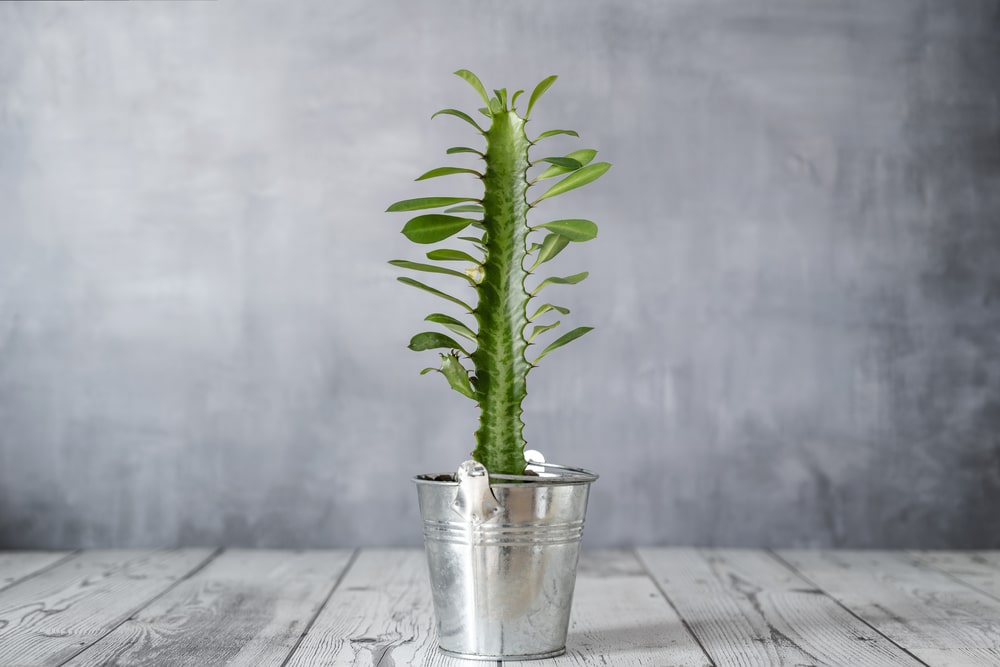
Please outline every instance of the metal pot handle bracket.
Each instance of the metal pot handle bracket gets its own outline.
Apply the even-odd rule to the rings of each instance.
[[[456,474],[458,488],[455,500],[451,508],[467,522],[477,525],[488,521],[498,515],[503,510],[495,497],[489,483],[490,476],[485,466],[478,462],[471,460],[462,463]]]
[[[544,456],[536,450],[526,450],[525,458],[529,465],[525,468],[536,475],[509,475],[501,474],[491,475],[481,463],[471,460],[462,463],[456,474],[458,489],[452,509],[466,521],[476,526],[494,518],[502,512],[502,508],[496,498],[490,485],[490,478],[509,481],[537,482],[540,478],[563,477],[581,481],[593,482],[598,479],[598,475],[585,469],[545,462]],[[546,471],[552,468],[556,473]]]

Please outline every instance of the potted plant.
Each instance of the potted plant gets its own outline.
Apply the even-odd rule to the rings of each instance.
[[[597,235],[597,225],[586,219],[565,219],[529,224],[529,216],[541,202],[595,181],[611,167],[607,162],[593,162],[596,150],[581,149],[564,156],[533,158],[529,155],[543,139],[559,134],[579,136],[572,130],[549,130],[530,140],[524,131],[534,105],[558,77],[550,76],[534,87],[522,116],[515,106],[522,91],[494,90],[491,97],[475,74],[461,69],[456,74],[472,86],[484,102],[485,128],[464,112],[447,108],[431,116],[450,115],[468,122],[486,140],[483,148],[453,147],[446,154],[474,154],[483,162],[482,170],[451,166],[432,169],[416,180],[456,175],[481,179],[484,188],[481,197],[432,196],[400,201],[389,207],[390,212],[445,210],[417,215],[404,224],[402,233],[416,244],[436,244],[453,238],[466,248],[436,247],[425,254],[430,263],[399,260],[389,262],[402,269],[448,275],[475,295],[450,294],[405,276],[398,279],[460,307],[474,322],[436,311],[424,319],[449,331],[424,331],[413,336],[408,346],[415,351],[442,350],[439,366],[424,369],[421,374],[439,372],[454,390],[479,404],[480,419],[471,460],[462,464],[457,473],[416,476],[441,650],[456,656],[491,660],[541,658],[563,653],[589,487],[597,476],[584,470],[547,463],[535,452],[526,459],[521,415],[528,374],[548,354],[592,330],[582,325],[558,336],[536,354],[530,352],[538,338],[562,324],[554,318],[570,312],[539,297],[544,288],[580,283],[588,273],[535,279],[535,271],[573,243],[589,241]]]

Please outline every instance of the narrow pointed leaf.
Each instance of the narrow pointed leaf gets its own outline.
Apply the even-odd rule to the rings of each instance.
[[[434,113],[431,118],[433,118],[439,115],[451,115],[459,118],[471,124],[481,133],[485,132],[473,119],[464,112],[454,109],[444,109]]]
[[[511,99],[510,105],[512,109],[514,109],[518,97],[524,93],[524,91],[522,90],[517,90],[513,95]]]
[[[547,162],[555,166],[563,168],[566,171],[570,171],[578,169],[583,166],[580,162],[575,159],[568,157],[546,157],[539,160],[536,162]]]
[[[409,349],[415,351],[422,351],[441,348],[465,351],[455,340],[448,336],[439,332],[422,332],[413,336],[408,346]]]
[[[427,253],[426,258],[437,261],[466,261],[478,264],[481,262],[470,255],[462,251],[449,249],[438,249]]]
[[[530,336],[528,340],[529,343],[535,339],[539,335],[545,332],[555,328],[561,324],[560,320],[548,325],[538,325],[534,327]]]
[[[439,369],[433,367],[429,367],[421,370],[419,374],[422,375],[426,375],[427,373],[439,371]]]
[[[532,293],[533,296],[546,286],[550,284],[576,284],[583,281],[589,274],[587,271],[564,277],[551,277],[544,280],[535,289]]]
[[[483,239],[476,237],[461,236],[455,238],[471,242],[481,247],[483,246]]]
[[[500,114],[503,110],[501,101],[495,97],[490,99],[489,104],[489,108],[492,115]]]
[[[451,147],[446,150],[446,154],[472,153],[480,156],[484,156],[483,153],[475,149],[467,147]]]
[[[555,74],[542,80],[534,89],[530,97],[529,102],[524,118],[528,119],[535,104],[538,100],[558,78]]]
[[[478,77],[470,71],[465,69],[461,69],[453,73],[460,77],[470,84],[480,95],[485,103],[489,104],[489,98],[483,85]]]
[[[590,163],[596,156],[598,152],[596,149],[580,149],[567,154],[567,156],[578,161],[583,165]]]
[[[545,313],[554,310],[564,315],[570,314],[570,310],[566,308],[549,304],[543,304],[529,319],[529,321],[533,321]]]
[[[533,229],[538,229],[543,228],[560,235],[573,242],[583,242],[591,240],[597,236],[598,232],[597,225],[591,221],[582,219],[566,219],[564,220],[557,220],[542,224]]]
[[[464,302],[457,298],[440,291],[425,284],[407,277],[398,277],[397,280],[402,283],[425,291],[454,303],[462,307],[468,312],[472,312],[473,308]]]
[[[462,205],[446,209],[444,213],[458,213],[462,212],[471,213],[483,213],[484,209],[481,205],[473,204]]]
[[[440,167],[427,172],[415,179],[417,181],[425,180],[431,178],[447,175],[468,173],[476,176],[482,179],[482,174],[476,170],[464,168],[452,167]]]
[[[501,106],[501,110],[507,107],[507,89],[494,89],[494,92]]]
[[[552,351],[567,344],[593,330],[593,327],[578,327],[563,335],[558,338],[544,349],[540,355],[533,360],[532,365],[536,365],[542,358]]]
[[[492,118],[492,113],[489,107],[482,107],[477,109],[479,113],[488,118]]]
[[[473,197],[424,197],[419,198],[404,200],[392,204],[387,210],[387,212],[402,212],[444,207],[471,201],[480,201]]]
[[[476,396],[470,382],[468,372],[454,354],[442,355],[442,366],[441,371],[444,375],[453,389],[466,396],[471,399],[475,400]]]
[[[475,221],[471,219],[442,214],[428,214],[414,217],[404,225],[402,232],[408,239],[416,243],[423,244],[435,243],[443,240],[461,231]]]
[[[575,131],[571,130],[558,129],[546,131],[540,134],[537,138],[531,142],[534,143],[544,138],[563,134],[572,136],[579,137],[579,134]]]
[[[478,341],[475,333],[470,328],[460,321],[448,315],[437,313],[426,316],[425,321],[429,321],[444,326],[455,333],[460,335],[474,342]]]
[[[601,162],[592,164],[575,171],[558,182],[532,203],[532,206],[542,200],[564,193],[591,183],[607,172],[611,165],[605,162]]]
[[[532,270],[541,264],[550,260],[560,253],[570,242],[569,239],[559,234],[553,233],[546,236],[542,243],[534,264],[532,266]]]
[[[596,155],[598,151],[591,149],[582,149],[568,154],[566,157],[576,160],[582,166],[590,163]],[[574,170],[555,165],[552,165],[540,173],[533,181],[538,181],[564,174]]]
[[[443,267],[404,260],[393,260],[388,263],[401,268],[412,270],[449,275],[460,277],[474,284],[471,278],[464,273]]]

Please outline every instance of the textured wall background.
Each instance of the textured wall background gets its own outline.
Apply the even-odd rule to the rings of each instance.
[[[475,93],[449,72],[468,66],[491,87],[529,87],[549,73],[562,75],[535,113],[534,130],[572,126],[584,139],[552,138],[549,155],[594,145],[616,166],[598,185],[549,202],[552,217],[583,215],[601,223],[601,238],[553,261],[560,275],[589,268],[591,279],[558,295],[574,312],[571,320],[599,330],[551,357],[531,380],[526,436],[550,458],[597,469],[587,543],[1000,547],[1000,3],[842,0],[420,3],[359,1],[286,3],[0,4],[0,547],[417,544],[420,536],[410,474],[454,469],[471,446],[475,410],[437,378],[416,376],[430,358],[404,349],[435,300],[397,284],[386,259],[418,255],[398,232],[406,218],[381,213],[391,200],[443,192],[447,182],[412,183],[416,174],[444,163],[443,148],[476,139],[459,120],[428,118],[442,106],[477,107]]]

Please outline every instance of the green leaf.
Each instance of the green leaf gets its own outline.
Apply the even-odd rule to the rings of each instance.
[[[472,284],[475,284],[467,274],[447,268],[434,265],[413,262],[405,260],[392,260],[387,263],[397,267],[407,269],[432,273],[436,273],[460,277],[468,281]]]
[[[539,284],[531,294],[533,296],[546,286],[550,284],[576,284],[583,281],[590,274],[587,272],[582,272],[580,273],[565,277],[551,277],[544,280]]]
[[[484,157],[483,153],[475,149],[467,147],[451,147],[446,150],[446,154],[472,153],[480,156]]]
[[[571,311],[566,308],[549,304],[543,304],[529,319],[529,321],[533,321],[543,314],[551,310],[554,310],[564,315],[568,315]]]
[[[441,371],[445,376],[452,388],[462,394],[474,400],[476,399],[475,393],[471,385],[468,372],[461,363],[456,355],[452,354],[442,355],[442,366]]]
[[[489,105],[489,99],[485,89],[479,78],[469,70],[461,69],[453,73],[460,77],[470,84],[480,95],[485,102]]]
[[[596,180],[610,169],[611,165],[605,162],[600,162],[589,165],[574,172],[564,178],[552,186],[542,195],[531,204],[534,205],[544,199],[558,195],[586,185]]]
[[[590,163],[596,156],[598,152],[596,149],[580,149],[570,153],[565,156],[576,160],[583,165]]]
[[[492,113],[489,107],[482,107],[477,109],[477,111],[487,118],[492,118]]]
[[[441,214],[425,214],[411,219],[404,225],[402,232],[408,239],[416,243],[423,244],[435,243],[448,238],[466,228],[474,220],[456,216]]]
[[[471,242],[479,246],[479,247],[483,247],[483,239],[476,237],[461,236],[455,238]]]
[[[538,325],[534,327],[531,334],[528,339],[529,343],[533,341],[537,336],[545,332],[555,328],[561,324],[560,320],[548,325]]]
[[[421,375],[425,375],[430,372],[440,372],[438,368],[429,367],[421,370],[419,374]]]
[[[438,249],[427,253],[426,258],[437,261],[467,261],[480,265],[481,261],[462,251],[449,249]]]
[[[582,166],[591,162],[598,152],[592,149],[582,149],[568,154],[566,157],[576,160]],[[547,168],[534,178],[534,182],[567,173],[576,169],[569,169],[554,165]]]
[[[475,333],[470,328],[460,321],[448,315],[437,313],[426,316],[425,321],[428,321],[439,324],[460,335],[467,338],[473,342],[477,342],[477,338]]]
[[[530,270],[534,270],[539,265],[553,258],[561,252],[571,241],[562,235],[553,233],[546,236],[542,243],[535,261]]]
[[[461,212],[474,213],[484,213],[485,209],[480,205],[474,204],[462,205],[446,209],[444,213],[457,213]]]
[[[556,129],[558,130],[552,130],[546,131],[540,134],[536,139],[531,142],[533,144],[542,139],[552,136],[561,135],[563,134],[573,136],[578,138],[579,134],[575,131],[571,130]]]
[[[471,201],[480,201],[473,197],[424,197],[419,198],[404,200],[392,204],[387,210],[387,212],[401,212],[443,207]]]
[[[528,119],[535,104],[538,100],[558,78],[555,74],[542,80],[535,88],[530,97],[528,106],[524,118]]]
[[[568,157],[546,157],[539,160],[536,162],[548,162],[567,171],[572,171],[581,168],[583,165],[575,159]]]
[[[574,329],[558,338],[544,349],[540,355],[531,362],[532,366],[536,365],[540,360],[550,352],[561,347],[593,330],[593,327],[585,327],[587,326]]]
[[[451,115],[459,118],[471,124],[481,133],[485,133],[483,129],[469,116],[464,112],[454,109],[443,109],[432,114],[431,119],[439,115]]]
[[[494,89],[494,92],[501,106],[501,110],[507,109],[507,91],[504,87],[503,89]]]
[[[427,172],[415,179],[417,181],[425,180],[431,178],[447,175],[468,173],[475,175],[480,178],[482,178],[482,174],[476,170],[464,168],[452,167],[440,167]]]
[[[513,95],[511,99],[510,105],[512,109],[514,108],[518,97],[525,92],[522,90],[517,90]]]
[[[398,277],[397,280],[404,284],[418,288],[440,297],[458,305],[464,308],[471,313],[474,309],[464,302],[454,297],[413,279],[406,277]]]
[[[489,107],[491,114],[496,115],[502,113],[503,110],[501,101],[496,98],[491,98],[489,101]]]
[[[583,242],[591,240],[597,236],[598,232],[597,225],[591,221],[582,219],[565,219],[563,220],[557,220],[539,225],[532,229],[538,229],[543,228],[560,235],[573,242]]]
[[[444,334],[437,332],[423,332],[417,334],[411,338],[408,348],[414,351],[422,351],[442,348],[458,350],[468,354],[455,340]]]

